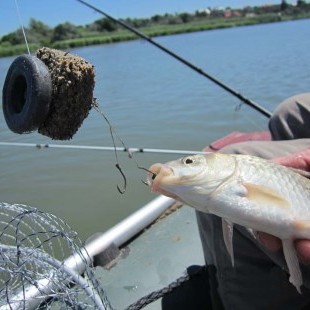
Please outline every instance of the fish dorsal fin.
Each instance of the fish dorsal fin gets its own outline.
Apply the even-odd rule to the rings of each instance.
[[[262,185],[260,185],[249,183],[243,183],[243,185],[246,189],[246,195],[245,193],[246,198],[250,200],[263,205],[269,204],[282,208],[288,208],[290,207],[290,203],[283,197],[278,193],[271,189]]]

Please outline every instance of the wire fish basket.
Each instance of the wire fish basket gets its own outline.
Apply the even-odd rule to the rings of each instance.
[[[53,215],[28,206],[17,204],[0,203],[0,309],[111,309],[110,304],[98,280],[95,276],[93,268],[91,264],[92,260],[88,255],[76,233],[62,220]]]

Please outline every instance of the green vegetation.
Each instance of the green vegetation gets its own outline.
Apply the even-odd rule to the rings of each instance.
[[[147,19],[128,18],[122,21],[134,27],[151,37],[223,28],[276,22],[306,18],[310,18],[310,4],[303,0],[299,0],[295,6],[289,4],[285,1],[281,1],[280,5],[274,5],[255,7],[246,7],[242,9],[208,9],[197,11],[192,14],[188,13],[157,15]],[[116,23],[106,18],[102,18],[84,26],[76,26],[68,22],[60,24],[52,28],[40,21],[31,18],[29,25],[25,30],[31,51],[35,51],[38,48],[44,46],[60,49],[66,49],[90,45],[103,44],[136,39],[136,35],[124,29]],[[0,57],[25,53],[25,46],[21,29],[0,37]]]

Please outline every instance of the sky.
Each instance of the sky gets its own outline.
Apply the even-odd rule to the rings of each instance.
[[[102,17],[102,16],[79,3],[75,0],[0,0],[0,36],[16,30],[20,24],[16,8],[15,1],[16,1],[19,7],[22,22],[26,27],[31,17],[39,20],[52,27],[67,21],[77,25],[84,25]],[[86,0],[90,3],[112,16],[118,18],[124,18],[128,17],[133,18],[150,17],[157,14],[174,13],[187,12],[192,13],[200,9],[208,7],[224,7],[241,8],[248,5],[253,6],[258,6],[266,4],[279,4],[282,0],[188,0]],[[289,3],[294,3],[297,1],[286,1]]]

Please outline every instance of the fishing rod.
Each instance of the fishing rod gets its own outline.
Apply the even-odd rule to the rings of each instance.
[[[96,146],[74,145],[51,144],[29,143],[7,142],[0,142],[0,146],[4,146],[27,147],[34,147],[38,149],[67,149],[88,150],[111,151],[116,152],[114,151],[125,152],[130,154],[137,153],[146,153],[177,154],[186,155],[203,154],[207,154],[208,152],[197,151],[183,150],[161,149],[150,148],[146,148],[128,147],[130,148],[122,147],[114,147]]]
[[[273,115],[271,112],[257,103],[248,98],[244,97],[243,95],[226,84],[225,84],[216,78],[207,73],[203,70],[167,48],[153,40],[152,38],[146,35],[142,32],[131,26],[122,21],[115,18],[94,6],[86,1],[82,0],[75,0],[86,6],[101,14],[107,18],[111,20],[120,25],[126,29],[132,32],[141,38],[147,41],[161,50],[179,61],[196,72],[207,78],[240,100],[265,116],[269,118]]]

